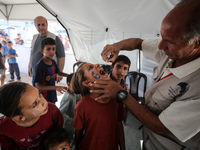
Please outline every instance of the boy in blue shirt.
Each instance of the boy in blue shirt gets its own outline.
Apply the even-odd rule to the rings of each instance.
[[[12,41],[8,41],[7,43],[8,49],[6,56],[6,57],[8,60],[9,65],[10,77],[11,78],[10,82],[14,82],[14,71],[17,77],[17,79],[20,83],[21,80],[19,68],[16,57],[18,57],[18,54],[17,54],[15,49],[12,48],[13,43],[12,42]]]
[[[55,61],[52,59],[55,54],[56,50],[56,44],[54,39],[50,38],[44,38],[41,43],[41,47],[40,52],[43,53],[43,56],[41,60],[39,61],[35,67],[36,72],[34,82],[36,83],[36,87],[40,90],[45,99],[49,102],[55,103],[57,100],[57,96],[56,91],[63,92],[67,91],[67,87],[63,86],[57,86],[55,85],[56,77],[57,74],[61,76],[63,76],[67,77],[68,75],[68,74],[61,72],[58,67]]]

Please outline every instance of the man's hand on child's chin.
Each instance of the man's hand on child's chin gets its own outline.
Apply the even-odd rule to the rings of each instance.
[[[97,88],[97,90],[90,90],[91,93],[94,93],[103,94],[99,97],[95,98],[95,100],[97,100],[109,98],[116,98],[117,92],[123,89],[122,88],[122,87],[114,81],[109,78],[102,78],[104,79],[100,79],[96,81],[93,82],[95,83],[91,83],[90,86]]]

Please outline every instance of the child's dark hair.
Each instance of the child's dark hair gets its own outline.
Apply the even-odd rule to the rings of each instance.
[[[41,41],[41,49],[45,49],[43,48],[47,45],[56,45],[55,40],[52,38],[48,37],[44,39]]]
[[[127,56],[123,55],[119,55],[116,60],[112,63],[113,68],[114,66],[117,62],[123,61],[125,64],[129,65],[130,68],[131,62],[130,60]]]
[[[84,70],[82,68],[83,65],[87,63],[85,62],[84,62],[80,64],[73,76],[72,79],[71,83],[73,91],[75,92],[73,93],[80,94],[83,96],[87,94],[89,94],[89,89],[86,87],[82,85],[82,82],[86,80],[87,79],[84,75]]]
[[[8,41],[7,43],[13,44],[12,41]]]
[[[0,50],[2,48],[2,44],[0,42]]]
[[[12,82],[14,83],[10,83],[6,84],[0,88],[0,113],[1,113],[6,116],[11,118],[18,115],[21,115],[21,106],[20,108],[19,104],[21,97],[26,90],[27,83],[19,82]]]
[[[51,129],[50,128],[50,132],[49,130],[48,132],[45,136],[44,142],[45,150],[49,150],[49,147],[52,147],[56,145],[57,144],[67,141],[69,143],[71,143],[71,141],[67,132],[64,128],[59,127],[55,127]]]
[[[68,75],[66,81],[66,83],[71,83],[72,78],[74,74],[75,73],[72,73]]]
[[[2,41],[3,44],[7,44],[7,41],[5,40]]]

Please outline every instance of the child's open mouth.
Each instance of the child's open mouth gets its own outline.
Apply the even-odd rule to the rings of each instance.
[[[105,75],[107,73],[102,69],[98,72],[102,75]]]

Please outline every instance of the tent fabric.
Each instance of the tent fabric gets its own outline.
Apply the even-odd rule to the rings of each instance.
[[[0,0],[0,19],[11,20],[16,20],[29,21],[33,21],[36,16],[44,16],[49,20],[55,21],[57,19],[53,16],[39,4],[38,3],[36,0]]]
[[[47,18],[47,20],[59,20],[61,23],[67,30],[71,44],[73,48],[76,60],[84,61],[94,63],[105,64],[100,55],[103,48],[106,44],[109,44],[128,38],[136,37],[141,38],[158,38],[160,31],[161,22],[164,17],[179,1],[179,0],[126,0],[76,0],[0,0],[0,9],[2,13],[0,13],[0,18],[11,20],[33,20],[37,16],[41,15]],[[132,63],[131,70],[133,71],[138,69],[138,51],[126,52],[124,51],[119,54],[125,54],[131,59]]]
[[[152,1],[144,0],[114,0],[74,0],[38,0],[38,2],[43,4],[48,9],[55,14],[58,19],[64,25],[67,30],[69,34],[70,41],[73,47],[76,59],[81,61],[85,61],[95,63],[105,63],[101,58],[100,54],[106,44],[110,44],[119,41],[123,39],[134,37],[145,38],[157,38],[160,32],[161,21],[164,17],[180,0],[150,0]],[[132,60],[132,70],[136,69],[138,65],[138,57],[137,52],[130,52],[126,55]]]

